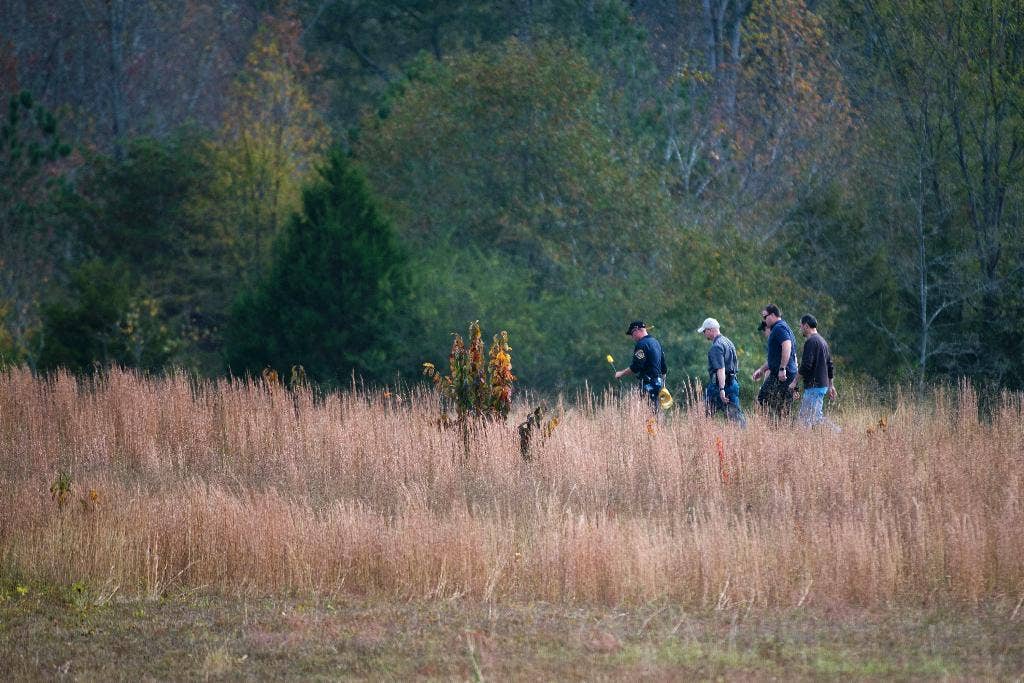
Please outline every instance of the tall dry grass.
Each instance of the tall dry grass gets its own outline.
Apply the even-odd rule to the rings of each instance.
[[[649,434],[643,405],[613,397],[568,408],[555,434],[538,445],[534,462],[522,462],[513,425],[490,425],[471,435],[468,458],[460,433],[436,428],[436,404],[428,392],[398,399],[378,393],[349,392],[325,397],[244,382],[191,383],[185,376],[149,379],[118,371],[84,384],[65,374],[45,381],[17,368],[0,374],[0,563],[7,569],[62,582],[84,581],[124,592],[159,593],[172,585],[235,594],[302,593],[378,595],[393,599],[452,598],[494,600],[626,603],[664,599],[692,606],[735,606],[946,604],[1020,598],[1024,593],[1024,422],[1020,395],[1006,395],[991,421],[978,422],[975,395],[967,388],[922,402],[904,400],[884,417],[871,407],[852,408],[842,415],[843,433],[773,428],[755,417],[746,431],[678,410]],[[48,490],[60,471],[70,472],[73,483],[69,502],[61,509]]]

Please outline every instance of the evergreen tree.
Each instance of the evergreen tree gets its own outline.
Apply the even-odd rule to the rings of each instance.
[[[42,307],[42,347],[38,362],[40,369],[51,370],[63,367],[75,372],[89,372],[97,363],[101,366],[117,365],[157,372],[163,369],[173,355],[177,342],[160,319],[158,301],[145,295],[122,262],[105,263],[99,260],[90,260],[73,270],[66,285],[54,291]]]
[[[362,174],[354,168],[341,150],[333,149],[316,182],[303,191],[303,214],[293,216],[279,241],[266,276],[237,299],[226,335],[226,355],[229,368],[233,373],[257,372],[268,366],[287,378],[293,365],[302,365],[310,379],[333,387],[348,381],[352,372],[370,381],[386,381],[406,363],[396,355],[395,339],[401,338],[396,329],[410,322],[399,318],[399,308],[411,294],[408,260],[390,224],[379,211],[369,193]]]
[[[39,312],[40,296],[59,271],[58,265],[68,243],[67,218],[64,211],[71,189],[64,176],[75,162],[70,159],[71,148],[62,138],[58,116],[39,103],[28,91],[6,95],[0,82],[0,103],[6,104],[6,110],[0,110],[0,340],[4,340],[8,360],[34,361],[35,338],[39,330]]]
[[[141,291],[158,302],[161,321],[180,339],[172,364],[213,375],[221,370],[223,361],[218,330],[223,327],[240,285],[236,270],[230,265],[234,255],[242,251],[233,235],[223,233],[205,211],[218,170],[207,152],[208,136],[196,129],[185,127],[166,139],[138,138],[124,142],[122,159],[91,153],[78,178],[78,201],[75,206],[79,243],[84,258],[94,258],[109,264],[119,263],[129,271]]]

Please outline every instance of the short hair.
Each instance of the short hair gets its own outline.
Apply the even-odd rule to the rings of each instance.
[[[781,312],[778,306],[774,304],[767,304],[763,309],[767,314],[774,315],[781,318]]]
[[[800,320],[801,324],[806,324],[809,328],[813,329],[817,329],[817,320],[813,315],[807,314],[802,316]]]

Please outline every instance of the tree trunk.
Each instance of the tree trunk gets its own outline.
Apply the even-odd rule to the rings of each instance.
[[[513,11],[516,15],[513,17],[514,27],[513,33],[517,39],[524,44],[532,44],[533,7],[533,0],[515,0]]]
[[[125,0],[110,0],[108,7],[108,22],[110,85],[109,83],[113,151],[116,159],[122,160],[124,156],[124,139],[127,134],[128,122],[127,108],[125,100],[125,56],[124,51],[126,39],[126,11]]]

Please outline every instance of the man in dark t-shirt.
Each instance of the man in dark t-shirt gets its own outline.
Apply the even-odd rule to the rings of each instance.
[[[775,304],[768,304],[762,311],[762,319],[770,330],[766,346],[766,362],[752,374],[752,379],[756,381],[762,377],[766,377],[758,396],[757,400],[770,418],[777,421],[782,417],[788,417],[793,399],[789,385],[797,373],[795,337],[791,329],[782,317],[780,309]]]
[[[801,319],[800,330],[805,339],[798,375],[794,377],[789,387],[795,394],[799,379],[803,377],[804,387],[798,418],[803,425],[810,426],[824,424],[837,431],[839,427],[823,416],[823,402],[826,392],[833,401],[838,396],[834,384],[834,367],[828,343],[817,331],[817,322],[813,315],[804,315]]]
[[[646,324],[640,320],[636,320],[629,325],[626,334],[634,340],[635,344],[630,367],[615,373],[616,380],[627,375],[635,375],[640,379],[641,387],[651,400],[652,411],[657,413],[659,406],[658,398],[661,389],[665,387],[665,377],[667,373],[667,367],[660,343],[647,332]]]

